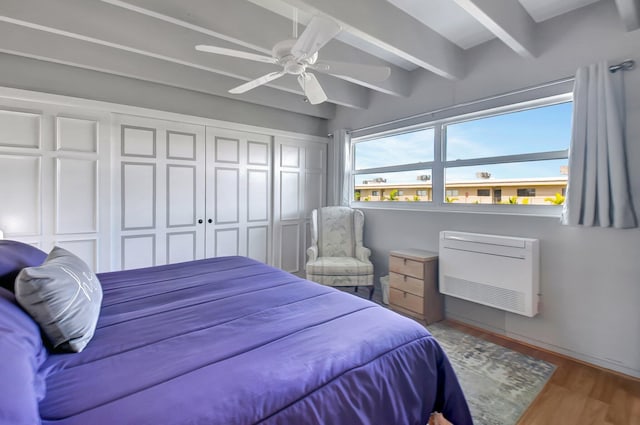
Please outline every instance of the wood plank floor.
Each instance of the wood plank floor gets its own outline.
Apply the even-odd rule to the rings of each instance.
[[[530,356],[555,364],[557,368],[547,384],[516,425],[640,425],[640,381],[629,377],[582,363],[578,361],[540,349],[535,348],[489,332],[454,321],[446,322],[461,331]]]

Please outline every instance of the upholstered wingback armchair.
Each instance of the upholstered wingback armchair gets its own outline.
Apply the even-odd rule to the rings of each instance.
[[[311,228],[312,244],[307,250],[306,279],[328,286],[353,286],[357,287],[362,286],[370,287],[370,299],[374,290],[374,278],[373,265],[369,259],[371,251],[363,245],[364,214],[360,211],[346,207],[325,207],[313,211]]]

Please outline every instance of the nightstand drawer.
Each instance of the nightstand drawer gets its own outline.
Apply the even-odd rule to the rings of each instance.
[[[424,298],[391,287],[389,290],[389,302],[392,308],[395,305],[414,312],[420,314],[424,314]]]
[[[424,293],[424,281],[407,275],[390,272],[390,287],[422,297]]]
[[[424,263],[422,262],[400,257],[392,256],[389,257],[389,267],[390,271],[415,277],[415,278],[422,279],[424,278]]]

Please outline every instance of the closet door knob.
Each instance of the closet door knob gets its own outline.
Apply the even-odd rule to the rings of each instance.
[[[210,217],[208,220],[208,223],[212,223],[213,221]]]
[[[203,223],[203,219],[198,219],[198,223],[201,224]]]

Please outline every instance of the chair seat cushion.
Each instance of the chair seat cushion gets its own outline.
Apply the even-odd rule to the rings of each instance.
[[[311,275],[336,276],[364,276],[373,274],[373,265],[370,261],[364,262],[352,257],[320,257],[316,260],[307,262],[306,267],[306,274]]]
[[[374,274],[368,275],[338,276],[318,275],[307,274],[305,279],[327,286],[373,286],[374,279]]]

